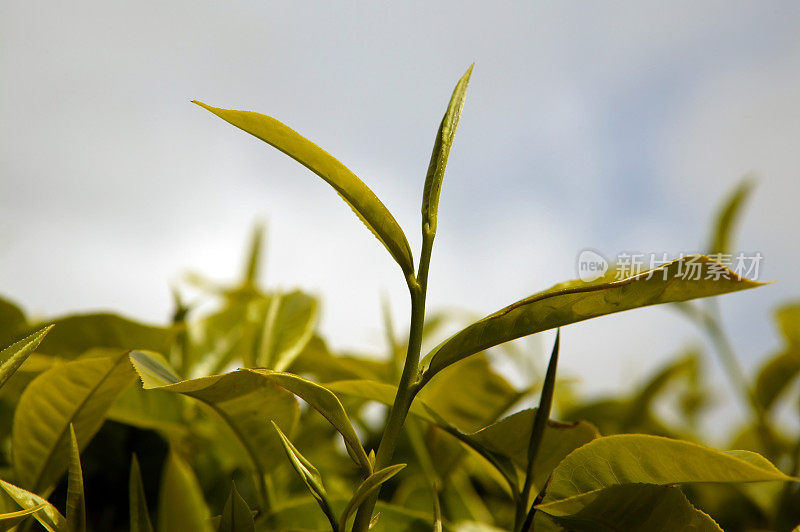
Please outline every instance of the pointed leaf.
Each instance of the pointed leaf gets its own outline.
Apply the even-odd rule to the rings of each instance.
[[[45,335],[54,327],[50,325],[32,334],[4,349],[0,354],[0,359],[3,363],[0,367],[0,389],[8,380],[17,370],[34,350],[38,347]]]
[[[423,227],[427,227],[430,232],[436,233],[438,206],[443,179],[449,155],[464,103],[473,65],[469,68],[456,85],[445,114],[440,124],[435,141],[427,174],[424,188],[422,210],[422,219]]]
[[[0,514],[0,530],[9,530],[21,522],[26,518],[37,512],[46,508],[46,504],[42,504],[29,508]]]
[[[597,438],[569,454],[553,471],[543,502],[546,503],[613,486],[640,483],[662,485],[686,483],[728,483],[793,480],[758,454],[746,451],[720,451],[690,442],[655,436],[636,434],[626,434]]]
[[[255,532],[255,525],[253,516],[248,505],[238,492],[234,483],[231,486],[231,491],[223,509],[218,532]]]
[[[66,519],[56,508],[43,498],[35,494],[0,479],[0,487],[20,506],[24,509],[44,507],[34,513],[33,515],[45,529],[51,532],[68,532]]]
[[[277,371],[285,371],[305,347],[313,335],[318,315],[318,304],[316,299],[299,291],[295,291],[287,294],[274,294],[270,302],[265,321],[260,352],[255,364],[260,367],[268,367]]]
[[[713,296],[759,286],[763,284],[745,279],[705,256],[695,255],[681,258],[658,268],[616,281],[593,283],[574,281],[561,284],[509,306],[469,326],[451,337],[432,351],[423,362],[423,382],[427,382],[432,376],[451,364],[478,352],[514,339],[599,316],[656,304],[684,301],[696,298]],[[717,270],[728,275],[719,279],[705,278]]]
[[[319,176],[334,188],[378,239],[382,242],[406,275],[413,274],[413,260],[408,242],[402,230],[390,212],[372,191],[354,174],[339,161],[321,148],[274,118],[253,112],[229,110],[212,107],[198,101],[193,101],[197,104],[235,126],[276,148],[297,161]]]
[[[171,451],[168,456],[162,476],[158,512],[158,532],[212,532],[209,521],[210,514],[197,479],[189,465],[175,452]]]
[[[379,489],[381,485],[392,477],[404,468],[407,464],[397,464],[380,470],[372,474],[359,485],[341,515],[339,522],[339,528],[344,531],[348,520],[352,514],[365,500]]]
[[[709,251],[710,254],[727,254],[732,252],[732,244],[734,227],[740,215],[741,210],[744,203],[750,194],[754,186],[754,182],[748,178],[741,182],[727,199],[717,214],[715,221],[713,233]]]
[[[136,455],[132,457],[129,480],[129,498],[130,526],[131,532],[153,532],[153,529],[150,518],[139,465]]]
[[[686,498],[679,488],[640,484],[628,484],[590,492],[567,499],[537,506],[537,511],[545,512],[566,529],[582,532],[621,530],[628,532],[670,532],[680,530],[690,530],[700,532],[722,532],[721,528],[707,515],[693,506]]]
[[[261,376],[303,399],[307,403],[325,417],[342,435],[349,453],[353,460],[366,471],[371,473],[371,466],[366,453],[354,428],[341,403],[333,392],[318,384],[293,374],[263,369],[253,369],[244,371]]]
[[[73,425],[70,423],[69,427],[70,447],[70,458],[68,474],[68,483],[66,507],[66,519],[70,532],[85,532],[86,528],[86,514],[84,494],[83,477],[80,459],[80,451]]]
[[[243,278],[242,285],[248,287],[255,287],[258,283],[258,278],[263,260],[262,253],[264,234],[264,228],[263,224],[257,224],[254,228],[251,238],[251,242],[245,267]]]
[[[24,391],[17,406],[12,429],[13,461],[21,485],[36,492],[42,492],[56,482],[63,473],[69,460],[69,424],[74,425],[80,450],[84,448],[102,425],[106,412],[117,396],[135,380],[135,374],[128,361],[127,353],[120,353],[109,356],[100,356],[76,360],[55,366],[36,377]]]

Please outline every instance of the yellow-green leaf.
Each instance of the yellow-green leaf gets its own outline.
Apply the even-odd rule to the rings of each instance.
[[[2,365],[0,365],[0,389],[25,361],[32,352],[38,347],[45,336],[54,327],[50,325],[24,338],[4,349],[0,353],[0,360],[2,360]]]
[[[33,515],[45,529],[51,532],[68,532],[67,523],[65,517],[51,504],[46,500],[35,494],[0,479],[0,486],[18,505],[27,510],[34,508],[39,508]]]
[[[684,301],[696,298],[714,296],[759,286],[763,284],[740,277],[722,265],[702,255],[693,255],[680,258],[663,266],[616,281],[592,283],[573,281],[557,285],[550,289],[515,303],[467,327],[449,338],[433,350],[423,362],[423,383],[442,369],[464,358],[499,344],[524,336],[592,318],[622,311],[657,304]],[[721,272],[719,278],[714,278],[715,272]]]
[[[379,489],[381,485],[395,475],[404,468],[407,464],[396,464],[375,472],[365,479],[358,487],[342,513],[339,520],[339,526],[340,530],[346,530],[346,525],[349,518],[352,514],[365,500]]]
[[[744,203],[754,187],[754,182],[750,179],[744,179],[725,201],[716,216],[713,231],[709,252],[711,254],[727,254],[732,252],[733,232],[737,221]]]
[[[285,371],[304,348],[313,335],[318,315],[318,304],[316,299],[299,291],[295,291],[287,294],[274,294],[270,300],[263,327],[259,355],[256,360],[256,365],[260,367],[266,367],[279,371]]]
[[[299,162],[331,185],[348,204],[365,224],[384,245],[406,275],[413,274],[413,260],[408,242],[402,230],[390,212],[372,191],[352,172],[334,157],[312,142],[276,119],[254,112],[229,110],[212,107],[198,101],[193,101],[197,104],[226,121],[272,146]]]
[[[213,532],[209,520],[210,514],[203,496],[202,490],[192,469],[175,451],[171,451],[168,456],[162,477],[158,510],[158,532]]]
[[[9,530],[11,529],[22,521],[27,517],[37,512],[46,508],[46,504],[40,504],[40,505],[29,508],[11,512],[7,512],[0,514],[0,530]]]
[[[455,87],[446,111],[438,130],[425,182],[422,207],[422,217],[423,227],[432,233],[436,232],[438,208],[439,199],[445,170],[455,134],[464,104],[466,93],[473,67],[471,65]]]
[[[70,447],[70,458],[68,472],[68,483],[66,507],[66,518],[68,527],[70,532],[85,532],[86,528],[86,514],[84,493],[83,476],[80,459],[80,451],[73,425],[70,423],[69,427]]]
[[[150,518],[139,465],[136,455],[134,453],[131,462],[129,481],[129,500],[130,526],[131,532],[153,532],[153,529]]]
[[[218,532],[255,532],[255,525],[253,516],[247,503],[241,496],[236,488],[235,483],[232,483],[230,493],[222,512]]]
[[[76,360],[55,366],[36,377],[24,391],[17,406],[12,429],[13,463],[22,486],[36,492],[42,492],[55,483],[64,472],[69,461],[69,424],[73,423],[80,449],[84,448],[102,425],[106,412],[115,399],[135,378],[135,374],[128,361],[127,353],[119,353],[109,356],[98,356]]]
[[[643,483],[647,484],[666,485],[685,483],[730,483],[792,480],[760,455],[746,451],[720,451],[690,442],[655,436],[636,434],[625,434],[597,438],[569,454],[553,471],[543,502],[547,503],[618,485]]]

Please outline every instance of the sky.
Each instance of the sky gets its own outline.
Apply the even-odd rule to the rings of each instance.
[[[777,280],[774,285],[721,298],[723,318],[744,366],[750,369],[780,344],[771,314],[775,306],[800,296],[796,264],[800,261],[800,149],[800,5],[788,2],[674,2],[670,4],[503,2],[326,3],[215,1],[44,3],[4,0],[0,5],[0,292],[38,316],[112,308],[141,319],[163,323],[171,311],[170,288],[190,270],[224,282],[237,277],[249,231],[258,219],[269,226],[264,283],[279,289],[301,288],[323,298],[322,332],[335,347],[371,352],[383,349],[379,298],[385,293],[400,324],[409,308],[404,280],[393,260],[324,182],[290,159],[189,103],[195,98],[219,107],[258,111],[278,118],[334,154],[366,182],[393,212],[418,255],[421,193],[434,136],[455,82],[472,62],[476,64],[443,188],[428,298],[429,310],[458,309],[482,316],[560,281],[576,277],[577,254],[590,247],[611,258],[624,251],[677,254],[702,250],[715,208],[742,177],[752,173],[759,182],[738,231],[737,250],[763,253],[759,280]],[[650,308],[569,326],[563,330],[561,372],[579,378],[591,393],[624,389],[676,353],[705,341],[697,329],[670,309]],[[525,345],[540,359],[553,336],[544,333]]]

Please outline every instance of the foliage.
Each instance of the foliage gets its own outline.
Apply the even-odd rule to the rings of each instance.
[[[591,282],[569,281],[533,295],[466,326],[422,357],[423,336],[436,339],[447,316],[426,314],[425,302],[442,182],[472,73],[471,66],[456,86],[436,136],[423,191],[421,253],[416,267],[405,233],[378,197],[338,160],[279,121],[260,114],[199,105],[297,160],[333,187],[396,260],[409,289],[411,313],[407,338],[397,339],[387,312],[388,356],[362,357],[331,351],[315,329],[319,302],[303,292],[265,289],[258,280],[263,231],[256,229],[241,281],[231,288],[192,278],[204,290],[201,304],[186,305],[176,293],[173,322],[158,327],[111,314],[72,315],[52,320],[33,320],[12,302],[0,300],[0,338],[7,347],[0,355],[0,485],[0,527],[78,532],[108,530],[158,531],[353,530],[549,531],[554,530],[791,530],[799,521],[800,438],[775,421],[793,400],[789,391],[800,372],[800,304],[786,305],[776,315],[785,344],[751,379],[742,371],[720,324],[718,307],[688,301],[756,287],[760,284],[730,273],[727,279],[705,274],[722,266],[707,256],[685,257],[650,271],[619,280],[606,276]],[[703,379],[703,352],[683,353],[629,395],[582,402],[572,383],[555,378],[563,327],[587,319],[655,304],[670,304],[696,323],[709,338],[751,415],[724,452],[703,444],[696,420],[708,408],[711,391]],[[533,356],[509,341],[552,329],[558,330],[546,371],[518,389],[497,370]],[[747,182],[727,201],[716,220],[709,253],[731,250],[732,225],[752,187]],[[680,413],[681,424],[664,418],[657,406],[666,402]],[[697,279],[679,275],[690,261],[701,269]],[[522,408],[538,394],[538,408]],[[376,415],[374,405],[386,405],[385,413]]]

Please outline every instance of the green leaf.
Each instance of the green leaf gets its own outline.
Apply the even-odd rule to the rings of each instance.
[[[321,148],[274,118],[253,112],[229,110],[212,107],[198,101],[193,101],[197,104],[226,121],[272,146],[299,162],[331,185],[348,204],[365,224],[384,245],[406,275],[413,274],[413,260],[408,242],[401,228],[389,211],[372,191],[353,173],[340,162]]]
[[[295,398],[276,383],[264,379],[250,372],[242,371],[194,379],[182,380],[171,370],[165,360],[156,354],[134,351],[129,357],[141,379],[145,389],[181,394],[194,398],[209,406],[231,430],[243,448],[260,478],[269,473],[278,462],[280,442],[268,425],[267,421],[274,421],[287,430],[293,430],[299,415],[299,407]]]
[[[777,309],[775,316],[779,329],[789,345],[800,345],[800,303],[794,301],[793,303],[784,305]]]
[[[422,217],[423,227],[432,233],[436,233],[438,207],[439,199],[445,170],[455,134],[463,108],[467,89],[474,64],[472,64],[456,85],[444,116],[440,124],[435,141],[427,174],[424,188],[422,208]]]
[[[129,498],[130,526],[131,532],[153,532],[153,529],[150,518],[139,465],[136,455],[134,453],[131,462],[129,481]]]
[[[221,532],[255,532],[255,525],[253,517],[249,507],[246,502],[238,492],[234,483],[232,483],[229,496],[224,506],[218,531]]]
[[[317,505],[316,500],[310,497],[297,498],[272,508],[264,521],[272,526],[271,530],[320,530],[327,525],[327,520],[316,509]],[[430,531],[432,526],[429,512],[423,512],[379,501],[376,506],[375,514],[378,518],[373,517],[374,525],[370,527],[370,532],[402,532]],[[346,501],[334,499],[330,503],[335,507],[343,507]],[[445,522],[445,529],[449,530],[449,523]]]
[[[243,275],[242,285],[245,287],[254,288],[258,285],[258,277],[261,269],[263,249],[264,232],[264,228],[263,224],[259,223],[253,229],[251,238],[251,242]]]
[[[750,179],[744,179],[726,200],[717,214],[715,220],[713,234],[709,251],[710,254],[727,254],[732,252],[732,237],[735,225],[740,215],[741,210],[744,203],[750,194],[754,186],[754,182]]]
[[[767,360],[760,369],[756,380],[754,392],[755,398],[765,411],[769,411],[773,406],[780,395],[800,373],[800,345],[793,345]]]
[[[316,299],[299,291],[295,291],[287,294],[273,294],[265,318],[258,358],[255,364],[260,367],[266,367],[279,371],[285,371],[305,347],[313,335],[318,315],[318,304]]]
[[[569,454],[553,471],[543,502],[547,503],[618,485],[643,483],[647,484],[666,485],[685,483],[728,483],[793,480],[758,454],[746,451],[720,451],[690,442],[655,436],[636,434],[626,434],[597,438]]]
[[[33,514],[46,508],[45,504],[41,504],[30,508],[0,514],[0,530],[9,530]]]
[[[158,532],[211,532],[212,528],[209,522],[210,514],[197,479],[190,467],[175,451],[171,451],[168,456],[162,476],[158,512]]]
[[[28,328],[27,320],[22,310],[15,304],[7,300],[0,298],[0,345],[6,345],[11,343],[25,333]]]
[[[0,359],[3,363],[0,367],[0,389],[8,380],[17,370],[34,350],[38,347],[42,340],[54,326],[50,325],[32,334],[4,349],[0,354]]]
[[[69,460],[69,424],[74,425],[80,450],[84,448],[102,425],[106,412],[115,399],[136,377],[128,361],[127,353],[120,353],[115,355],[80,359],[55,366],[36,377],[24,391],[17,406],[12,429],[13,463],[22,487],[41,493],[55,483],[63,473]]]
[[[605,281],[592,284],[575,281],[559,284],[550,289],[522,300],[466,327],[435,348],[423,361],[424,372],[422,382],[426,382],[444,368],[464,358],[499,344],[539,332],[596,317],[650,305],[681,301],[718,295],[756,287],[764,284],[742,278],[718,263],[702,255],[685,256],[653,270],[616,281]],[[729,278],[705,279],[715,271],[724,271]]]
[[[327,419],[342,435],[349,454],[354,461],[361,466],[363,470],[371,473],[372,467],[366,453],[354,428],[341,403],[333,392],[318,384],[293,374],[263,369],[250,369],[245,371],[262,377],[278,385],[302,399]]]
[[[340,516],[339,525],[340,530],[345,530],[347,522],[350,517],[353,513],[365,500],[379,489],[381,485],[392,477],[404,468],[407,464],[396,464],[380,470],[372,474],[360,484]]]
[[[0,479],[0,487],[20,506],[24,509],[38,508],[43,507],[35,512],[34,516],[44,528],[50,532],[68,532],[67,523],[65,518],[56,508],[43,498],[35,494]]]
[[[690,530],[700,532],[722,532],[721,528],[707,515],[693,506],[686,498],[679,488],[641,484],[628,484],[590,492],[567,499],[537,506],[537,511],[545,512],[564,528],[578,532],[624,531],[629,532],[671,532],[679,530]]]
[[[298,451],[287,437],[283,433],[278,426],[273,423],[275,430],[279,436],[283,445],[285,452],[293,467],[315,499],[329,521],[334,532],[337,532],[339,529],[324,487],[321,476],[316,468]]]
[[[69,427],[70,445],[70,457],[68,475],[68,483],[66,507],[66,517],[68,528],[70,532],[85,532],[86,528],[86,516],[83,477],[80,459],[80,451],[73,425],[70,423]]]
[[[312,375],[318,382],[328,382],[353,379],[389,380],[390,372],[389,366],[386,362],[362,357],[335,354],[331,353],[324,341],[318,336],[313,336],[289,368],[290,373],[302,375]]]

